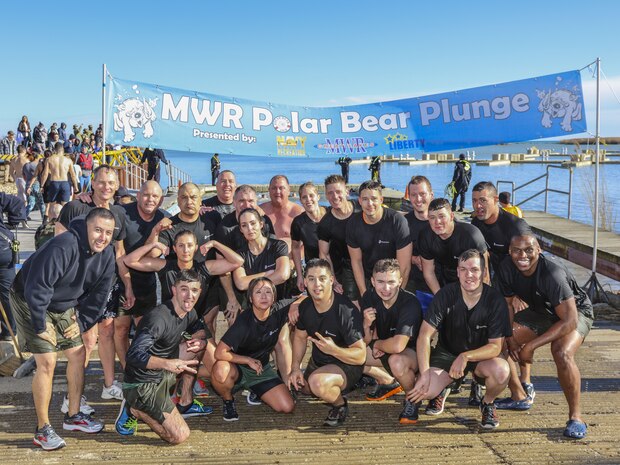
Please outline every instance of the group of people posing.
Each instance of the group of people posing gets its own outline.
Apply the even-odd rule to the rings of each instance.
[[[327,176],[323,188],[329,207],[321,206],[318,186],[308,181],[299,187],[300,205],[291,201],[288,178],[276,174],[269,183],[269,201],[259,205],[256,191],[250,185],[237,185],[234,172],[222,170],[216,179],[216,195],[203,201],[199,187],[189,182],[178,188],[178,213],[171,217],[160,208],[163,197],[159,183],[147,180],[136,195],[136,202],[121,206],[112,203],[119,184],[115,170],[104,164],[94,170],[91,190],[63,206],[56,224],[56,235],[24,263],[11,288],[10,298],[21,342],[33,353],[38,367],[32,384],[37,421],[34,443],[49,451],[66,445],[50,424],[48,415],[57,351],[64,351],[67,358],[68,395],[63,406],[63,429],[98,433],[104,426],[82,395],[85,365],[97,341],[104,377],[101,397],[123,400],[114,427],[119,434],[133,436],[141,420],[168,443],[181,444],[190,434],[186,418],[211,414],[213,409],[199,400],[208,382],[223,401],[223,420],[239,420],[234,394],[247,389],[247,403],[264,404],[278,413],[293,413],[299,393],[315,397],[330,405],[324,424],[337,427],[346,420],[349,408],[346,395],[366,376],[377,381],[365,398],[377,402],[404,391],[400,425],[417,424],[422,401],[427,415],[441,415],[447,395],[471,372],[470,404],[480,408],[482,428],[496,428],[499,424],[497,409],[527,410],[532,407],[536,394],[530,377],[534,351],[549,343],[570,411],[564,435],[581,439],[587,432],[579,407],[580,376],[574,357],[594,321],[591,303],[565,266],[542,254],[539,244],[525,221],[501,209],[494,184],[481,181],[472,188],[473,223],[457,222],[448,199],[435,198],[429,180],[415,175],[406,187],[413,210],[406,214],[384,207],[380,181],[363,182],[353,202],[343,176]],[[228,327],[217,341],[215,337],[220,310]],[[114,378],[116,356],[125,372],[122,384]],[[508,386],[510,397],[497,399]]]

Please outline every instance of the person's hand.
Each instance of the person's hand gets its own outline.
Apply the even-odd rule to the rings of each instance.
[[[79,194],[78,194],[74,197],[78,200],[83,203],[91,203],[92,201],[92,195],[88,192],[84,192]],[[79,187],[76,191],[77,192],[79,191]]]
[[[158,222],[153,229],[153,232],[157,235],[166,230],[172,229],[173,226],[170,218],[164,218]]]
[[[211,240],[200,246],[200,251],[203,256],[206,256],[209,251],[210,250],[215,247],[215,241],[213,240]]]
[[[331,337],[323,337],[320,333],[316,332],[315,334],[316,338],[308,337],[311,342],[315,344],[316,347],[324,353],[330,355],[334,353],[338,348]]]
[[[415,265],[421,272],[422,270],[422,265],[421,256],[412,255],[412,265]]]
[[[51,322],[46,322],[46,329],[44,332],[37,334],[38,337],[56,347],[57,343],[56,331],[54,326]]]
[[[215,209],[215,208],[211,206],[207,206],[201,205],[201,206],[199,210],[199,215],[203,215],[208,212],[214,211]]]
[[[454,379],[459,379],[463,377],[464,373],[467,363],[467,359],[463,354],[459,354],[452,364],[449,373],[450,377]]]
[[[206,348],[207,343],[205,340],[201,339],[191,339],[187,341],[186,342],[186,350],[189,352],[196,353],[200,352]]]
[[[127,309],[131,309],[134,306],[135,302],[135,295],[131,286],[131,285],[125,287],[125,289],[124,300],[122,304],[124,309],[129,310]]]
[[[385,355],[385,352],[373,346],[372,351],[372,355],[375,359],[379,359]]]
[[[288,318],[288,320],[290,324],[295,325],[297,322],[299,318],[299,308],[298,304],[294,303],[289,307]]]
[[[259,375],[262,373],[263,369],[262,363],[258,360],[252,358],[248,358],[247,365],[252,369]]]
[[[229,300],[224,311],[224,315],[228,321],[230,326],[235,321],[238,314],[241,310],[241,306],[237,300]]]
[[[363,310],[363,323],[364,327],[369,328],[373,325],[372,324],[376,319],[376,309],[372,307],[370,307]]]
[[[409,390],[406,394],[406,399],[411,402],[415,403],[424,399],[427,397],[430,386],[430,370],[427,370],[420,374],[415,384],[413,389]]]
[[[509,337],[507,338],[506,339],[506,343],[509,355],[516,362],[520,361],[519,360],[519,352],[521,348],[520,347],[514,339],[513,337]]]
[[[515,313],[517,313],[524,310],[528,308],[528,304],[515,295],[512,300],[512,304],[514,312]]]
[[[289,375],[287,385],[290,390],[294,390],[299,391],[305,386],[305,380],[303,374],[299,368],[294,368]]]
[[[187,361],[178,359],[167,360],[167,370],[171,372],[176,374],[180,374],[184,372],[195,374],[198,372],[194,367],[200,363],[199,360],[191,360]]]
[[[341,294],[345,293],[344,292],[343,286],[338,281],[334,279],[333,288],[334,292]]]
[[[73,323],[66,328],[63,332],[63,336],[67,339],[71,339],[75,338],[80,335],[80,329],[78,324],[76,320],[76,315],[74,314],[70,317],[73,321]]]
[[[533,361],[534,350],[530,344],[526,342],[521,348],[518,353],[519,361],[530,364],[534,362]]]
[[[303,276],[299,275],[297,277],[296,284],[298,289],[302,292],[306,291],[305,290],[304,280]]]

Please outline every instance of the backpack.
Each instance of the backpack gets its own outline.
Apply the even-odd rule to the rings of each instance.
[[[92,170],[93,166],[93,159],[92,154],[90,154],[80,153],[78,161],[78,164],[82,169],[87,170]]]
[[[36,231],[34,236],[35,250],[37,250],[48,241],[54,237],[56,220],[52,220],[46,224],[39,226]]]

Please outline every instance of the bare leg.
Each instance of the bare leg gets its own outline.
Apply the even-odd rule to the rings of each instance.
[[[415,381],[415,374],[417,371],[417,363],[416,352],[410,348],[406,348],[401,354],[392,354],[388,360],[391,372],[393,373],[396,379],[401,385],[405,392],[413,389]]]
[[[82,339],[84,344],[85,350],[85,359],[84,366],[87,366],[89,362],[90,356],[95,347],[97,343],[98,335],[98,325],[96,324],[91,328],[82,334]]]
[[[223,400],[228,401],[233,399],[232,391],[236,382],[239,377],[239,371],[236,365],[225,361],[217,361],[213,367],[211,382],[213,387]]]
[[[68,416],[76,415],[79,411],[81,398],[84,386],[84,372],[85,350],[83,345],[81,346],[65,350],[64,353],[67,358],[66,376],[68,385],[68,395],[69,405]]]
[[[486,391],[483,400],[484,403],[492,403],[501,393],[507,386],[510,375],[510,369],[507,361],[501,358],[497,357],[492,359],[479,362],[474,372],[475,375],[485,379]]]
[[[101,321],[98,325],[98,333],[99,331],[98,346],[100,359],[104,374],[104,384],[106,387],[110,387],[114,381],[115,367],[114,369],[115,357],[114,332],[114,319],[110,318]]]
[[[522,379],[518,376],[517,369],[517,364],[511,359],[508,360],[510,371],[510,379],[508,385],[511,392],[511,398],[514,400],[522,400],[526,398],[527,394],[521,384]],[[513,338],[518,345],[520,346],[532,340],[537,336],[535,332],[524,326],[514,323],[513,326]],[[526,375],[529,381],[529,369]],[[523,364],[527,367],[532,367],[528,364]]]
[[[170,413],[164,413],[164,422],[162,424],[145,413],[134,408],[131,408],[131,413],[138,419],[143,421],[161,438],[165,441],[174,445],[182,443],[189,437],[190,433],[189,427],[179,412],[175,409]]]
[[[307,382],[309,388],[314,395],[322,400],[335,406],[341,406],[345,403],[342,394],[342,390],[346,385],[347,381],[346,376],[342,369],[335,365],[326,365],[314,371],[310,376]]]
[[[33,377],[32,384],[32,389],[33,397],[37,419],[37,427],[41,429],[47,422],[49,425],[49,405],[52,393],[53,378],[57,357],[57,353],[45,353],[41,354],[34,354],[36,365],[36,370]]]
[[[190,405],[193,401],[193,388],[196,378],[196,374],[184,372],[181,376],[181,397],[179,403],[183,406]],[[182,360],[201,360],[204,353],[203,351],[196,353],[187,351],[185,342],[179,345],[179,358]]]
[[[115,350],[121,365],[124,371],[125,366],[126,354],[129,348],[129,336],[132,320],[131,316],[127,315],[123,315],[114,319],[114,342]]]
[[[557,368],[558,378],[568,404],[569,410],[569,419],[581,421],[580,400],[581,378],[580,372],[574,358],[576,352],[583,342],[583,337],[576,330],[569,334],[551,343],[551,349]]]
[[[288,390],[285,385],[281,384],[272,388],[261,396],[261,400],[275,411],[279,413],[292,413],[295,407],[295,404]]]

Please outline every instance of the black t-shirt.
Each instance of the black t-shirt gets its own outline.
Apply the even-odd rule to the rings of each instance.
[[[290,306],[294,299],[284,299],[274,304],[270,310],[268,318],[264,321],[258,319],[251,308],[240,313],[233,324],[222,337],[221,341],[228,345],[235,354],[245,356],[259,360],[264,367],[269,361],[270,355],[277,343],[279,335],[281,330],[288,320],[288,313]]]
[[[589,318],[594,319],[593,307],[586,293],[581,289],[572,273],[561,263],[550,257],[540,255],[535,272],[529,277],[524,276],[515,266],[510,257],[506,257],[501,263],[499,269],[499,279],[500,289],[504,296],[509,297],[516,295],[528,305],[531,310],[549,317],[554,321],[560,320],[555,311],[555,307],[574,296],[578,312]]]
[[[493,271],[496,273],[500,263],[509,253],[509,247],[512,237],[528,234],[532,234],[530,227],[524,220],[516,216],[506,212],[500,208],[498,217],[495,223],[489,224],[474,218],[471,224],[475,226],[481,231],[489,249],[491,266]]]
[[[396,258],[396,252],[411,243],[409,227],[403,215],[389,208],[383,208],[383,214],[381,220],[374,224],[367,224],[363,218],[363,212],[355,213],[347,224],[346,235],[346,241],[348,246],[361,249],[364,272],[366,279],[370,279],[374,265],[379,259]]]
[[[361,313],[348,298],[340,294],[334,293],[334,300],[332,306],[326,312],[318,313],[311,298],[305,299],[299,306],[299,317],[296,327],[307,332],[310,337],[316,338],[316,333],[332,338],[336,345],[343,348],[347,348],[363,338],[363,321]],[[312,358],[317,367],[337,363],[344,363],[332,355],[325,354],[312,343]]]
[[[439,336],[438,344],[454,355],[458,355],[466,351],[477,349],[487,344],[489,340],[498,338],[512,336],[510,327],[508,309],[505,299],[498,291],[485,284],[479,302],[469,310],[463,299],[460,283],[451,283],[442,288],[434,297],[424,318],[425,321],[438,330]]]
[[[276,270],[276,260],[281,257],[288,257],[288,245],[283,241],[269,236],[264,249],[259,255],[254,255],[249,251],[247,240],[244,245],[238,252],[244,259],[243,268],[248,276],[256,274]],[[276,286],[277,292],[279,296],[283,296],[285,289],[285,282]]]
[[[354,214],[362,209],[357,202],[350,202],[353,207],[353,212],[347,219],[339,219],[334,216],[330,207],[319,223],[317,230],[318,239],[329,243],[329,253],[335,273],[339,273],[343,267],[351,269],[350,259],[346,239],[346,232],[347,224]]]
[[[163,210],[158,210],[151,221],[145,221],[139,214],[137,201],[133,203],[121,206],[125,212],[126,235],[124,241],[125,253],[129,254],[145,244],[146,240],[149,236],[154,226],[162,219],[166,216]],[[136,296],[146,296],[154,291],[156,284],[155,272],[145,272],[129,269],[133,289]]]
[[[291,239],[295,241],[302,241],[304,248],[304,253],[305,261],[307,262],[312,259],[319,258],[318,237],[317,233],[318,223],[312,220],[305,211],[293,219],[291,227]]]
[[[404,215],[409,227],[411,241],[413,246],[412,251],[412,256],[419,256],[420,254],[418,248],[419,237],[422,230],[428,227],[428,220],[421,220],[416,217],[414,211],[411,211]],[[416,290],[429,293],[431,292],[427,285],[422,272],[417,266],[412,265],[409,277],[409,281],[414,283]],[[436,275],[440,276],[440,266],[437,262],[435,265],[436,271]]]
[[[422,320],[422,313],[420,305],[417,298],[411,293],[400,288],[396,301],[388,310],[381,299],[377,294],[373,287],[363,295],[361,302],[362,313],[365,308],[373,307],[376,311],[376,319],[370,329],[376,329],[378,339],[383,340],[390,338],[396,335],[404,335],[410,337],[407,346],[415,350],[417,338]]]
[[[458,281],[457,275],[456,271],[460,254],[469,249],[476,249],[482,253],[486,252],[487,248],[486,243],[479,229],[470,224],[454,221],[454,232],[448,239],[444,240],[434,233],[429,225],[421,231],[419,238],[418,249],[421,256],[427,260],[433,260],[441,265],[441,285]]]
[[[183,333],[198,324],[198,318],[194,309],[181,319],[175,312],[172,302],[168,301],[154,308],[141,319],[136,330],[136,334],[127,353],[125,376],[125,383],[160,383],[163,374],[161,370],[146,369],[147,364],[151,356],[167,359],[177,358],[179,353],[179,345],[183,339]]]
[[[215,239],[219,242],[227,246],[233,250],[238,251],[244,247],[248,243],[239,228],[239,224],[236,216],[236,212],[232,212],[224,217],[217,227],[215,235]],[[267,237],[275,236],[275,231],[272,223],[268,216],[264,215],[262,218],[264,222],[263,234]]]
[[[69,229],[69,225],[73,219],[79,216],[85,216],[93,209],[97,207],[92,201],[89,203],[85,203],[79,200],[73,200],[64,205],[58,217],[58,222],[63,225],[66,229]],[[112,241],[119,241],[124,240],[126,235],[125,212],[121,206],[115,205],[110,205],[110,211],[114,217],[115,221],[115,226]]]
[[[217,194],[202,201],[202,205],[208,207],[213,207],[213,211],[207,213],[212,221],[217,225],[227,215],[236,211],[233,203],[225,204],[218,199]]]
[[[189,223],[181,220],[178,214],[171,218],[172,224],[172,228],[168,230],[164,231],[159,234],[159,241],[169,247],[169,253],[168,258],[176,260],[176,254],[173,249],[174,238],[179,232],[187,230],[191,231],[196,235],[198,247],[194,256],[194,261],[198,262],[202,262],[209,258],[215,257],[211,250],[206,258],[200,251],[201,246],[214,238],[215,224],[205,215],[199,216],[196,221]]]
[[[167,259],[164,267],[157,272],[161,286],[161,301],[165,302],[172,299],[172,288],[180,270],[176,259]],[[199,317],[203,316],[206,310],[206,300],[212,278],[208,271],[204,262],[198,263],[194,261],[192,270],[197,272],[201,279],[201,293],[194,307]]]

